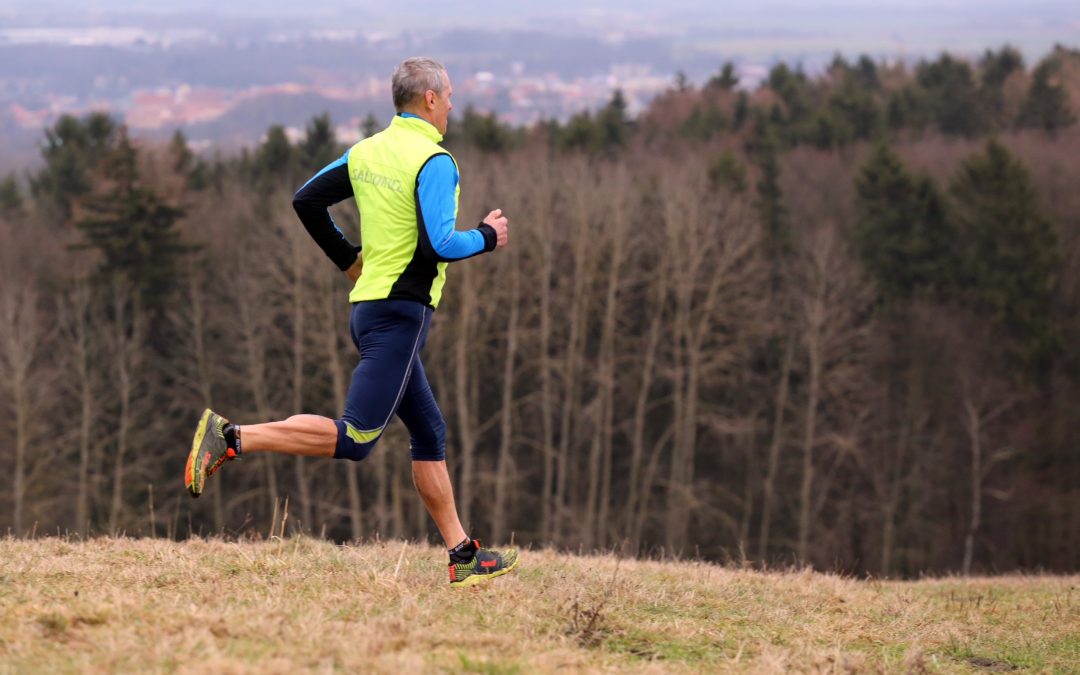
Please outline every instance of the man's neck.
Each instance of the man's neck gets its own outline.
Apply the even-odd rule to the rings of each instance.
[[[405,117],[409,117],[416,118],[423,120],[427,122],[433,126],[435,126],[434,122],[426,117],[422,114],[414,111],[406,110],[398,113],[398,115]]]

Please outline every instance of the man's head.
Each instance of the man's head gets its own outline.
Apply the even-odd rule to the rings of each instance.
[[[452,89],[447,71],[443,65],[432,59],[424,57],[411,57],[400,63],[395,70],[392,79],[393,98],[396,111],[413,113],[432,123],[442,135],[446,133],[449,114],[453,107],[451,101]]]

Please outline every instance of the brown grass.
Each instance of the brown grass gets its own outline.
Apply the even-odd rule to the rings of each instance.
[[[1015,577],[871,583],[809,572],[763,573],[692,562],[649,562],[526,551],[519,570],[486,586],[461,591],[447,587],[442,551],[396,541],[343,547],[306,537],[257,543],[196,540],[180,543],[160,539],[0,540],[0,672],[395,672],[447,672],[522,673],[560,671],[711,672],[981,672],[1022,668],[1067,673],[1080,662],[1080,577]]]

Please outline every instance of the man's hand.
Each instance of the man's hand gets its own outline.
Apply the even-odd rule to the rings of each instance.
[[[355,261],[345,272],[348,278],[354,283],[359,279],[363,265],[362,256],[358,255]]]
[[[508,242],[508,219],[502,215],[502,209],[494,209],[482,222],[492,227],[496,233],[497,237],[496,249],[506,246]]]

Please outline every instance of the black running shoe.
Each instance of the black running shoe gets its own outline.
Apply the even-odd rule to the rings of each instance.
[[[466,563],[449,563],[450,586],[455,587],[461,587],[479,584],[507,573],[514,569],[519,561],[518,554],[515,549],[508,549],[501,552],[481,547],[479,540],[474,540],[477,551],[472,560]]]

